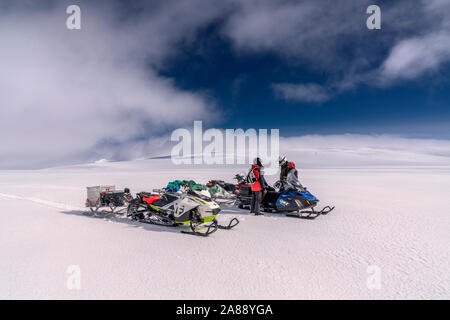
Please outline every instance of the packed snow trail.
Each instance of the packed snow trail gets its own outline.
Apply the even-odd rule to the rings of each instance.
[[[80,207],[73,206],[67,205],[66,204],[53,201],[46,200],[33,197],[25,197],[9,194],[0,193],[0,198],[12,200],[17,200],[31,202],[38,204],[39,204],[53,208],[67,210],[80,210]]]
[[[236,169],[204,169],[166,168],[155,160],[141,162],[106,164],[32,171],[0,171],[0,253],[3,258],[0,267],[0,298],[135,299],[243,299],[360,298],[364,299],[409,298],[450,298],[449,205],[447,199],[450,188],[450,170],[446,168],[351,169],[301,170],[302,182],[321,200],[319,206],[330,204],[337,206],[332,213],[312,221],[289,218],[274,214],[257,217],[248,215],[248,211],[232,208],[224,209],[219,216],[224,222],[236,215],[242,223],[230,231],[220,230],[207,238],[183,235],[179,229],[138,223],[122,217],[95,218],[85,215],[84,203],[87,185],[114,184],[119,188],[128,187],[134,192],[160,187],[174,178],[190,178],[203,182],[215,177],[231,181]],[[79,266],[81,273],[81,290],[68,290],[67,282],[71,275],[66,271],[72,265]],[[367,282],[375,265],[381,271],[380,288],[368,288]]]

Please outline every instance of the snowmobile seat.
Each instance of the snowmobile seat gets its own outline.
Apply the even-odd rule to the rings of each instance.
[[[247,196],[251,195],[251,187],[247,185],[246,185],[239,187],[239,191],[242,196]]]
[[[152,203],[154,205],[160,207],[164,206],[178,199],[176,196],[168,194],[164,194],[160,196],[158,196],[159,198],[154,200]]]
[[[147,195],[142,198],[143,201],[149,204],[151,204],[157,200],[161,199],[159,195]]]
[[[281,193],[282,192],[271,191],[267,191],[267,192],[264,196],[264,202],[271,203],[276,203],[277,200]]]

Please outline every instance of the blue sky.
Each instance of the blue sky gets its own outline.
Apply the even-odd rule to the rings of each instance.
[[[314,83],[325,87],[331,78],[342,76],[346,72],[337,68],[317,68],[312,60],[283,56],[271,50],[245,52],[234,49],[232,41],[221,34],[223,20],[206,26],[199,31],[194,41],[179,44],[177,54],[168,61],[160,74],[174,79],[177,86],[187,90],[205,92],[212,97],[225,113],[222,124],[226,127],[243,127],[280,128],[285,136],[309,134],[335,134],[350,133],[373,134],[398,134],[411,137],[450,139],[450,83],[448,75],[450,68],[450,63],[442,63],[439,67],[420,74],[410,79],[396,81],[387,85],[372,85],[365,83],[335,94],[325,101],[304,101],[284,98],[273,89],[274,83]],[[396,33],[391,31],[388,22],[383,21],[382,30],[367,30],[361,19],[368,16],[361,14],[349,16],[362,23],[360,33],[364,34],[364,39],[355,34],[355,42],[344,38],[340,54],[336,53],[337,61],[350,65],[358,52],[363,52],[372,63],[364,68],[376,69],[390,54]],[[370,53],[366,51],[368,45],[374,47]],[[418,20],[418,26],[411,33],[415,33],[420,25]],[[332,57],[335,53],[331,51],[327,54]]]
[[[222,125],[228,128],[243,127],[266,128],[280,128],[284,136],[311,134],[335,134],[350,133],[373,134],[399,134],[410,137],[441,138],[450,139],[449,121],[450,117],[450,83],[447,75],[450,70],[450,64],[443,64],[439,69],[411,80],[398,82],[388,86],[372,86],[364,84],[335,95],[325,102],[298,101],[285,99],[275,92],[272,87],[274,83],[314,83],[323,84],[328,81],[327,74],[299,61],[294,64],[271,52],[251,53],[234,52],[231,42],[217,34],[217,26],[212,26],[198,36],[195,42],[186,45],[180,44],[178,56],[172,57],[160,74],[174,79],[177,86],[187,90],[205,92],[213,98],[224,114]],[[373,58],[382,62],[390,52],[380,52]],[[349,48],[349,56],[358,48]],[[382,30],[374,32],[386,32]]]
[[[446,0],[382,1],[356,0],[334,1],[253,0],[115,1],[56,1],[52,0],[22,1],[3,0],[0,4],[0,36],[2,43],[0,54],[0,147],[0,168],[41,167],[101,159],[122,160],[162,154],[170,147],[169,134],[178,127],[191,128],[194,120],[203,120],[206,127],[229,128],[279,128],[282,137],[296,137],[315,134],[322,136],[351,134],[372,135],[395,135],[405,138],[450,139],[450,78],[450,2]],[[78,4],[82,13],[81,30],[66,29],[67,5]],[[375,3],[381,7],[381,30],[368,30],[366,7]]]

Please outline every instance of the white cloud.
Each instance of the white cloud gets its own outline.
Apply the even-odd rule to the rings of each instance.
[[[450,12],[450,2],[445,0],[428,0],[422,2],[419,8],[423,16],[416,20],[414,28],[417,34],[403,36],[393,45],[388,54],[378,69],[366,76],[366,81],[371,81],[375,80],[374,84],[391,85],[402,80],[411,80],[418,79],[423,75],[438,71],[443,64],[450,62],[450,17],[447,12]]]
[[[223,34],[230,39],[237,50],[251,52],[270,51],[289,59],[293,63],[300,59],[314,62],[313,67],[321,68],[340,67],[335,62],[341,60],[342,56],[334,51],[342,45],[360,38],[365,26],[365,10],[370,2],[369,0],[357,1],[344,1],[338,5],[331,1],[282,1],[260,0],[249,0],[247,1],[234,1],[235,9],[226,21],[223,30]]]
[[[315,101],[306,91],[316,90],[306,84],[298,83],[275,85],[276,91],[287,99],[320,103],[329,100],[335,95],[352,89],[361,84],[376,86],[381,85],[393,85],[403,80],[417,79],[431,71],[435,71],[450,59],[450,2],[445,0],[403,1],[381,4],[382,16],[382,29],[374,31],[366,29],[366,7],[374,3],[370,1],[345,1],[338,5],[331,1],[250,1],[240,2],[235,11],[226,22],[223,32],[232,42],[238,51],[249,52],[271,52],[287,59],[288,63],[302,65],[314,72],[325,72],[327,76],[326,83],[314,85],[316,89],[326,85],[327,90],[321,90]]]
[[[450,33],[443,32],[438,34],[430,34],[423,37],[414,38],[401,41],[393,48],[381,67],[381,80],[386,81],[390,81],[400,79],[414,79],[426,72],[433,71],[437,69],[441,64],[450,61]]]
[[[1,41],[0,62],[0,167],[23,167],[44,166],[66,161],[76,161],[92,157],[104,144],[121,148],[140,138],[156,138],[162,133],[198,119],[214,121],[217,114],[209,100],[201,95],[177,89],[171,81],[160,76],[150,66],[164,64],[164,58],[171,54],[172,46],[177,39],[188,37],[195,29],[213,16],[212,12],[203,11],[187,15],[183,4],[177,2],[163,6],[153,13],[155,19],[130,21],[119,25],[115,11],[107,6],[97,8],[85,3],[82,6],[82,30],[68,30],[65,26],[65,7],[59,6],[35,11],[14,7],[0,12],[0,37]],[[172,18],[178,22],[175,27]]]

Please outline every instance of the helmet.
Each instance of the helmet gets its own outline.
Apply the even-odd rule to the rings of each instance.
[[[295,163],[293,162],[288,162],[288,167],[291,168],[295,168]]]
[[[287,162],[286,157],[287,156],[280,156],[279,159],[279,166],[282,166]]]
[[[262,166],[262,162],[260,158],[258,157],[257,157],[253,160],[253,164],[260,166]]]

